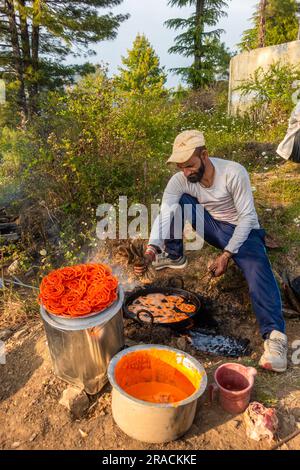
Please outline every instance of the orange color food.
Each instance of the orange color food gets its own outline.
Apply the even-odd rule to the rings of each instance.
[[[140,400],[155,403],[173,403],[181,401],[187,398],[189,395],[178,386],[152,381],[154,382],[144,382],[133,385],[125,389],[126,393]]]
[[[115,371],[115,377],[118,384],[126,393],[140,400],[155,403],[175,403],[184,400],[193,394],[198,389],[201,382],[201,375],[197,372],[184,366],[183,361],[175,352],[150,349],[147,351],[136,351],[128,354],[121,359],[117,365]]]
[[[91,313],[100,312],[110,306],[117,298],[117,292],[118,282],[117,278],[113,276],[111,270],[108,266],[101,264],[84,264],[75,266],[62,268],[51,272],[42,281],[40,287],[39,302],[45,307],[48,312],[53,314],[74,317],[79,317],[87,315]]]
[[[174,323],[189,319],[189,314],[195,313],[196,309],[194,305],[186,303],[184,298],[178,295],[166,295],[159,293],[155,293],[138,297],[128,308],[128,310],[137,315],[139,319],[145,322],[151,322],[151,316],[152,314],[154,323]]]

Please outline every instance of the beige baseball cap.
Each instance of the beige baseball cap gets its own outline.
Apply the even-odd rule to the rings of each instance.
[[[203,133],[197,130],[186,130],[178,135],[175,140],[173,147],[173,152],[171,156],[166,163],[184,163],[188,161],[192,156],[196,148],[205,146],[205,139]]]

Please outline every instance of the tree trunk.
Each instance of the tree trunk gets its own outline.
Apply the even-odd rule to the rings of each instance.
[[[199,79],[197,79],[197,75],[201,73],[202,63],[202,45],[203,23],[203,16],[205,4],[205,0],[197,0],[196,7],[196,14],[195,37],[195,49],[194,64],[194,68],[196,73],[193,82],[193,89],[197,90],[201,87],[201,83],[199,83]]]
[[[40,26],[38,17],[40,16],[40,1],[37,1],[35,7],[34,15],[33,19],[32,28],[32,64],[33,72],[35,79],[32,84],[30,90],[30,94],[33,108],[35,113],[37,111],[37,98],[39,90],[38,85],[37,77],[39,72],[39,54],[40,32]]]
[[[18,31],[17,26],[14,5],[13,0],[5,0],[5,7],[8,19],[10,38],[13,54],[14,67],[19,84],[18,97],[18,103],[22,111],[25,119],[28,115],[28,110],[25,90],[24,73],[24,66],[19,41]]]
[[[32,117],[33,112],[30,93],[30,85],[28,86],[30,82],[32,73],[31,66],[31,57],[30,40],[27,20],[27,16],[25,10],[26,4],[26,0],[19,0],[19,10],[18,8],[19,13],[21,34],[21,39],[24,64],[25,86],[28,90],[29,97],[28,102],[28,111],[29,117]],[[25,85],[27,81],[27,86]]]
[[[260,5],[260,15],[259,34],[259,47],[261,48],[265,47],[266,43],[266,10],[268,2],[267,0],[261,0]]]

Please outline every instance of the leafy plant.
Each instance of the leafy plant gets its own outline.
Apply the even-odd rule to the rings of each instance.
[[[288,114],[294,105],[292,97],[297,97],[297,91],[300,87],[300,70],[295,66],[282,64],[281,62],[276,62],[271,65],[269,69],[265,70],[260,66],[249,79],[250,80],[245,81],[236,89],[242,92],[242,96],[246,96],[250,94],[255,100],[253,107],[263,106],[281,114],[285,113]]]

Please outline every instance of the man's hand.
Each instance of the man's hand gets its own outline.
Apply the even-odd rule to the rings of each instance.
[[[156,249],[152,246],[148,246],[144,255],[143,260],[134,265],[134,271],[137,276],[141,276],[145,274],[148,269],[149,265],[155,260],[156,254]]]
[[[228,252],[224,252],[213,261],[208,267],[209,271],[213,274],[214,277],[219,277],[223,275],[227,270],[229,262],[231,256]]]

